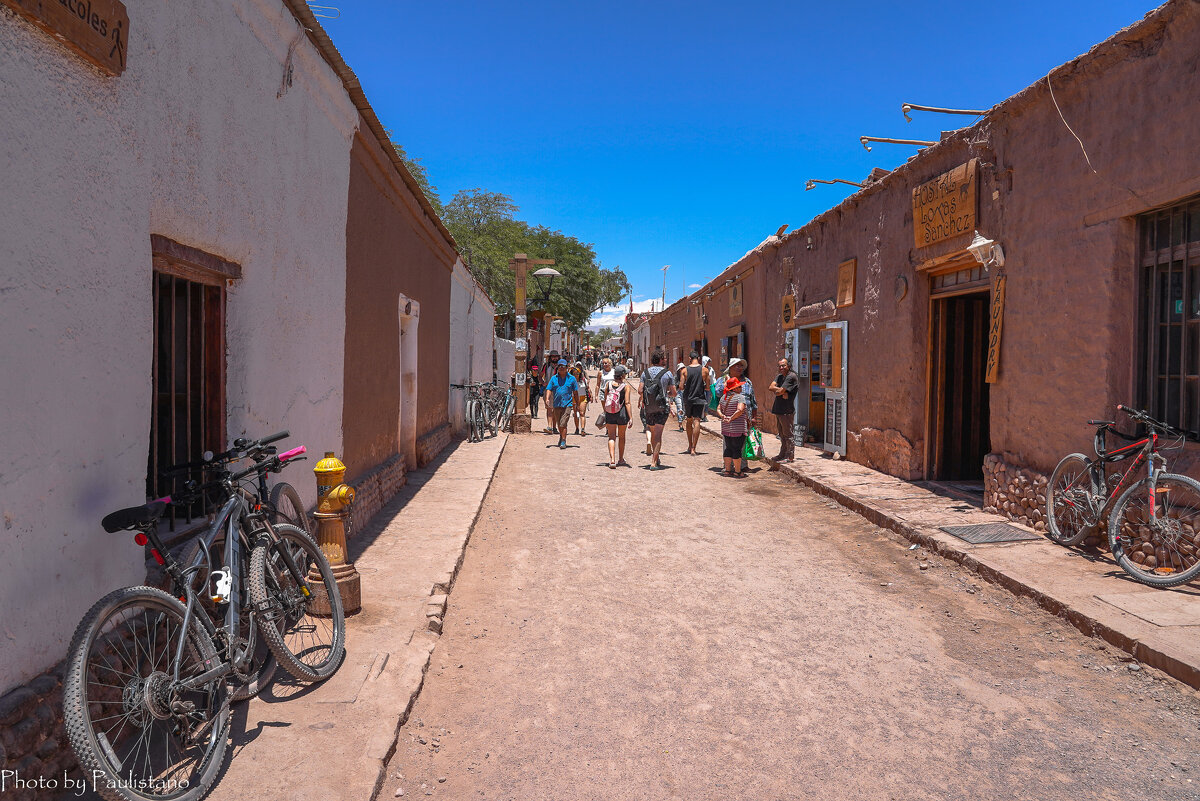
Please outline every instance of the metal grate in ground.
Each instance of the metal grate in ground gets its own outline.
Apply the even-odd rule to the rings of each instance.
[[[971,544],[982,544],[1036,540],[1043,539],[1040,535],[1022,529],[1007,523],[986,523],[981,524],[962,526],[944,526],[940,529]]]

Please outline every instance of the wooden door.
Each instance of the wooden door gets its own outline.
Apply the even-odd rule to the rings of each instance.
[[[934,444],[930,468],[931,477],[938,480],[981,480],[983,458],[990,450],[989,384],[985,383],[988,310],[988,293],[979,292],[934,300],[931,336],[933,349],[931,361],[931,428]]]

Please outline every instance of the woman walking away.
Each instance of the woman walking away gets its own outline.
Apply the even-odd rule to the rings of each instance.
[[[609,467],[615,469],[618,464],[626,465],[624,457],[626,430],[631,417],[630,395],[629,386],[625,381],[627,371],[624,365],[618,365],[614,371],[614,379],[608,383],[602,396],[610,457]]]
[[[748,432],[747,405],[745,396],[741,393],[743,382],[735,377],[730,377],[725,384],[725,391],[717,410],[720,419],[724,445],[724,469],[722,475],[736,477],[742,477],[745,473],[739,469]]]
[[[531,418],[537,418],[538,414],[538,406],[542,389],[542,384],[539,366],[535,364],[530,367],[528,378],[529,405],[531,413]]]
[[[570,373],[575,377],[580,389],[579,401],[575,407],[574,415],[575,433],[581,436],[586,436],[587,417],[586,417],[588,406],[592,399],[592,395],[582,361],[576,361]]]

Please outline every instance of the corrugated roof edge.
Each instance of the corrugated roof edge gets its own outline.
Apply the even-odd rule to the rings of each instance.
[[[1015,116],[1038,100],[1039,93],[1049,94],[1044,76],[1025,88],[994,106],[977,122],[920,151],[910,160],[898,166],[882,178],[852,193],[841,202],[780,237],[771,236],[724,269],[700,289],[672,304],[668,309],[682,301],[696,299],[727,279],[728,272],[735,271],[749,258],[762,253],[769,247],[777,247],[793,237],[801,235],[834,213],[856,204],[864,198],[903,176],[908,177],[925,163],[928,154],[952,143],[959,143],[978,128],[1003,116]],[[1170,0],[1149,12],[1140,20],[1120,30],[1075,58],[1051,70],[1060,92],[1070,87],[1084,68],[1106,66],[1125,57],[1125,48],[1163,31],[1186,4],[1200,5],[1200,0]]]
[[[387,153],[389,158],[404,182],[413,193],[425,213],[456,254],[461,256],[457,243],[427,199],[422,189],[393,148],[390,140],[364,93],[357,77],[347,64],[304,0],[283,0],[284,4],[305,30],[309,39],[342,82],[352,102]]]

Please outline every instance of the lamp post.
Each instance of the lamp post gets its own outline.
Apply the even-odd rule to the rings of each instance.
[[[516,321],[516,349],[515,356],[516,406],[512,420],[512,433],[529,433],[531,429],[531,419],[528,406],[529,390],[527,379],[528,345],[526,314],[526,279],[528,264],[547,265],[553,264],[554,260],[530,259],[523,253],[515,253],[513,258],[509,260],[509,268],[515,272],[515,294],[514,305]],[[550,278],[552,287],[553,278],[559,275],[556,271],[550,270],[553,274]],[[539,269],[534,276],[545,271]],[[548,301],[549,288],[545,294]]]

